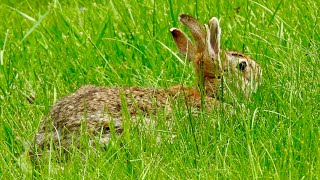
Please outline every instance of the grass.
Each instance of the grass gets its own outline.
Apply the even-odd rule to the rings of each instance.
[[[287,179],[319,178],[320,170],[320,128],[320,99],[319,36],[320,2],[311,0],[297,1],[239,1],[179,1],[175,0],[161,1],[109,1],[83,2],[75,0],[71,1],[14,1],[2,0],[0,7],[1,24],[0,29],[0,140],[0,179],[60,178],[89,179],[111,178],[128,179],[210,179],[214,178],[251,179],[264,178]],[[218,110],[197,116],[189,115],[178,106],[175,110],[170,121],[174,122],[171,128],[165,125],[168,120],[159,114],[151,118],[160,122],[156,131],[141,131],[133,124],[122,139],[116,140],[106,148],[96,149],[89,147],[84,137],[83,144],[84,148],[71,150],[69,158],[54,151],[42,159],[38,167],[34,166],[26,154],[27,150],[34,145],[34,137],[41,121],[48,113],[52,104],[61,97],[74,91],[82,85],[91,84],[106,86],[125,86],[166,87],[178,84],[194,85],[195,81],[191,65],[182,63],[178,59],[171,51],[177,52],[169,31],[172,26],[183,28],[177,18],[180,13],[187,13],[195,16],[203,23],[213,16],[220,18],[222,30],[222,48],[236,50],[248,54],[259,62],[264,71],[263,84],[253,96],[251,101],[234,100],[234,114]],[[161,135],[161,141],[156,140]]]

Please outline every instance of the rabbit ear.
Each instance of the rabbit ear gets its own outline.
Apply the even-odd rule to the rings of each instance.
[[[204,50],[205,46],[205,33],[202,26],[196,19],[191,16],[185,14],[181,14],[180,16],[179,14],[179,20],[190,29],[192,36],[193,36],[196,43],[197,47],[200,52]]]
[[[172,35],[176,45],[178,47],[179,51],[182,55],[187,56],[189,60],[193,60],[195,55],[195,51],[196,51],[193,45],[193,44],[187,36],[187,35],[180,30],[176,28],[171,28],[170,31]]]
[[[220,40],[221,28],[219,26],[219,21],[216,17],[212,17],[212,18],[209,22],[209,27],[206,27],[207,31],[207,37],[210,45],[213,51],[215,56],[218,56],[220,51]],[[210,48],[209,46],[208,48]],[[209,51],[210,53],[210,50]]]

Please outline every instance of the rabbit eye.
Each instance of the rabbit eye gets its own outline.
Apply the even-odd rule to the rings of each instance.
[[[239,63],[239,68],[242,72],[243,71],[246,69],[247,65],[248,64],[244,61],[243,61]]]

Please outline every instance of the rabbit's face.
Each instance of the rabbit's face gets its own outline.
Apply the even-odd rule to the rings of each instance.
[[[240,53],[232,51],[225,51],[225,56],[223,62],[224,76],[226,80],[226,83],[230,86],[232,85],[239,89],[241,88],[242,91],[247,97],[250,96],[251,92],[257,91],[256,90],[262,79],[262,70],[260,66],[257,62],[253,60],[249,57]]]
[[[235,84],[237,89],[241,88],[245,95],[249,96],[252,90],[256,90],[261,78],[262,71],[259,65],[253,60],[246,56],[236,52],[229,51],[221,52],[220,47],[220,35],[221,31],[218,19],[214,17],[206,24],[204,26],[191,16],[184,14],[180,14],[179,19],[184,25],[188,27],[193,37],[195,44],[188,38],[188,36],[179,29],[175,28],[170,29],[171,33],[180,53],[189,59],[193,63],[198,80],[199,87],[205,90],[207,96],[215,97],[220,93],[218,92],[221,86],[222,79],[222,75],[227,75],[226,80]]]

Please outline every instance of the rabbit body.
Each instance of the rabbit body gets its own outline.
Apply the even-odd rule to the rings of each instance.
[[[220,50],[220,29],[218,19],[214,17],[210,20],[208,25],[202,25],[195,19],[191,16],[183,14],[178,17],[182,23],[189,28],[194,39],[195,45],[181,29],[174,28],[170,29],[172,35],[179,52],[192,62],[198,82],[198,86],[192,87],[175,86],[164,89],[159,89],[136,87],[100,87],[89,85],[82,87],[75,92],[63,98],[55,104],[53,106],[48,117],[43,122],[36,136],[36,143],[41,149],[49,144],[51,138],[54,144],[59,144],[63,147],[71,146],[73,137],[80,131],[83,123],[86,125],[88,134],[95,136],[100,134],[101,138],[100,141],[105,144],[109,142],[111,131],[112,127],[118,135],[123,131],[123,117],[129,114],[129,118],[133,123],[137,117],[147,117],[151,114],[155,114],[161,109],[170,114],[173,105],[179,99],[183,99],[185,104],[191,107],[198,108],[202,107],[213,108],[221,104],[217,99],[222,82],[222,78],[224,77],[236,84],[238,90],[243,92],[246,96],[250,96],[251,91],[255,91],[260,81],[262,75],[262,71],[258,63],[246,56],[237,52]],[[205,93],[200,93],[201,88]]]
[[[91,85],[87,85],[82,87],[75,92],[63,98],[53,105],[50,111],[50,115],[42,124],[36,136],[36,142],[38,146],[42,148],[47,145],[48,147],[51,137],[54,144],[59,144],[66,147],[72,143],[74,133],[79,133],[81,125],[85,125],[89,134],[92,135],[97,135],[101,133],[101,137],[100,142],[107,143],[110,138],[110,130],[112,125],[118,135],[123,131],[123,116],[128,115],[133,122],[137,118],[142,116],[146,117],[150,114],[154,114],[159,110],[170,114],[173,99],[175,101],[179,98],[183,98],[186,103],[192,107],[199,108],[201,105],[201,98],[199,94],[191,89],[175,86],[168,89],[159,89],[136,87],[100,87]],[[208,107],[212,107],[219,103],[215,98],[205,97],[206,105]]]

